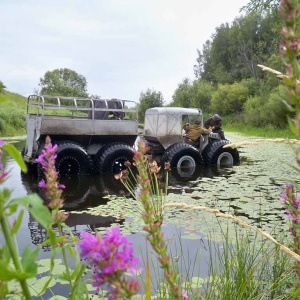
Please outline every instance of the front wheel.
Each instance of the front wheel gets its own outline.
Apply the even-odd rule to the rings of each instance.
[[[217,165],[218,168],[230,168],[234,165],[239,163],[239,153],[236,149],[228,148],[224,148],[222,147],[230,143],[226,140],[219,140],[207,146],[206,147],[203,151],[203,157],[206,163],[212,165]]]
[[[176,168],[176,170],[179,176],[187,178],[193,176],[197,170],[197,166],[201,164],[201,158],[199,153],[197,149],[190,145],[185,143],[178,143],[173,145],[166,149],[165,153],[162,158],[162,163],[169,162],[172,168]]]

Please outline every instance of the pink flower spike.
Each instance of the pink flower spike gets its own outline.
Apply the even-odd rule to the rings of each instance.
[[[184,290],[182,290],[182,295],[181,299],[183,300],[187,300],[188,298],[187,292]]]
[[[43,179],[39,182],[38,186],[41,188],[46,188],[46,183]]]

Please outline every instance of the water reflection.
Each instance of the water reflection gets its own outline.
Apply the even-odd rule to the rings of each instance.
[[[82,212],[84,209],[104,205],[109,201],[107,195],[124,196],[131,197],[130,193],[126,190],[120,181],[111,176],[68,176],[66,177],[61,177],[59,181],[65,185],[62,196],[64,200],[63,210],[70,212],[69,216],[66,222],[74,235],[79,237],[81,231],[93,232],[97,229],[110,227],[114,223],[124,224],[125,219],[120,219],[113,216],[97,216]],[[188,176],[183,177],[179,175],[176,169],[170,171],[168,176],[169,184],[169,192],[173,192],[177,193],[181,190],[172,189],[175,187],[185,187],[188,185],[196,184],[199,179],[203,177],[213,177],[222,174],[228,176],[234,172],[232,169],[219,169],[213,166],[201,166]],[[35,193],[39,195],[46,203],[46,199],[43,189],[39,188],[38,184],[41,179],[36,172],[26,173],[21,173],[21,182],[28,195]],[[46,239],[46,232],[30,214],[29,219],[28,226],[30,233],[32,244],[37,245],[43,243]],[[43,251],[51,251],[50,246],[42,246]]]

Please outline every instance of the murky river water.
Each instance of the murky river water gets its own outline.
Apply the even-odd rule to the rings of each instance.
[[[288,226],[282,205],[279,201],[285,182],[292,180],[298,181],[299,174],[289,166],[295,164],[295,145],[271,141],[264,141],[257,144],[240,148],[241,165],[225,170],[217,170],[212,167],[199,169],[194,178],[189,179],[181,178],[175,174],[170,175],[168,201],[213,207],[235,215],[247,222],[271,233],[288,232]],[[71,180],[64,183],[67,187],[64,193],[65,201],[65,209],[71,212],[67,223],[72,229],[75,235],[79,235],[81,231],[103,231],[108,227],[118,224],[134,243],[136,254],[141,256],[145,248],[145,243],[138,206],[135,200],[129,197],[125,198],[120,195],[121,185],[108,178],[94,177],[89,176]],[[178,252],[178,239],[181,244],[181,252],[188,253],[190,257],[196,256],[202,246],[202,259],[209,255],[205,246],[206,240],[213,236],[217,242],[220,234],[220,221],[215,216],[204,212],[193,210],[186,211],[178,208],[168,208],[165,213],[165,221],[164,228],[172,253],[177,256]],[[30,175],[22,175],[19,168],[15,162],[9,158],[4,158],[10,173],[10,179],[5,182],[4,186],[13,190],[13,198],[39,192],[38,185],[38,177]],[[40,244],[46,238],[44,231],[27,212],[24,217],[23,223],[17,237],[20,244],[20,253],[28,242],[33,247]],[[232,143],[247,140],[254,141],[254,137],[250,139],[236,134],[227,133],[227,137]],[[49,250],[46,246],[40,254],[40,259],[49,257]],[[65,294],[63,287],[59,286],[55,288],[55,295]],[[18,142],[14,144],[18,149],[22,149],[24,142]],[[196,274],[205,276],[207,270],[203,268]],[[4,242],[0,235],[0,244]]]

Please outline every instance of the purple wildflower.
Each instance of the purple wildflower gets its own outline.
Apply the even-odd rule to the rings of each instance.
[[[180,299],[185,300],[189,299],[188,298],[187,291],[183,290],[182,291],[182,298]]]
[[[41,188],[46,188],[46,183],[43,179],[39,182],[38,186]]]
[[[134,280],[130,281],[127,281],[121,276],[128,271],[134,274],[134,272],[140,270],[138,267],[139,262],[139,258],[134,257],[132,243],[128,241],[127,236],[121,234],[119,227],[115,227],[110,230],[106,229],[106,235],[103,239],[99,235],[95,236],[85,232],[81,233],[82,240],[78,244],[81,253],[80,254],[81,258],[86,260],[93,272],[93,285],[99,290],[102,285],[106,283],[109,284],[109,287],[111,299],[118,299],[127,296],[136,294],[139,288],[138,282]]]
[[[58,179],[58,172],[56,171],[55,164],[57,145],[52,146],[50,136],[46,136],[45,147],[40,155],[36,160],[42,167],[45,175],[45,181],[43,178],[39,183],[39,187],[45,189],[45,194],[47,198],[50,202],[48,205],[51,209],[60,208],[64,202],[61,198],[62,190],[66,187],[62,184],[59,184]]]

